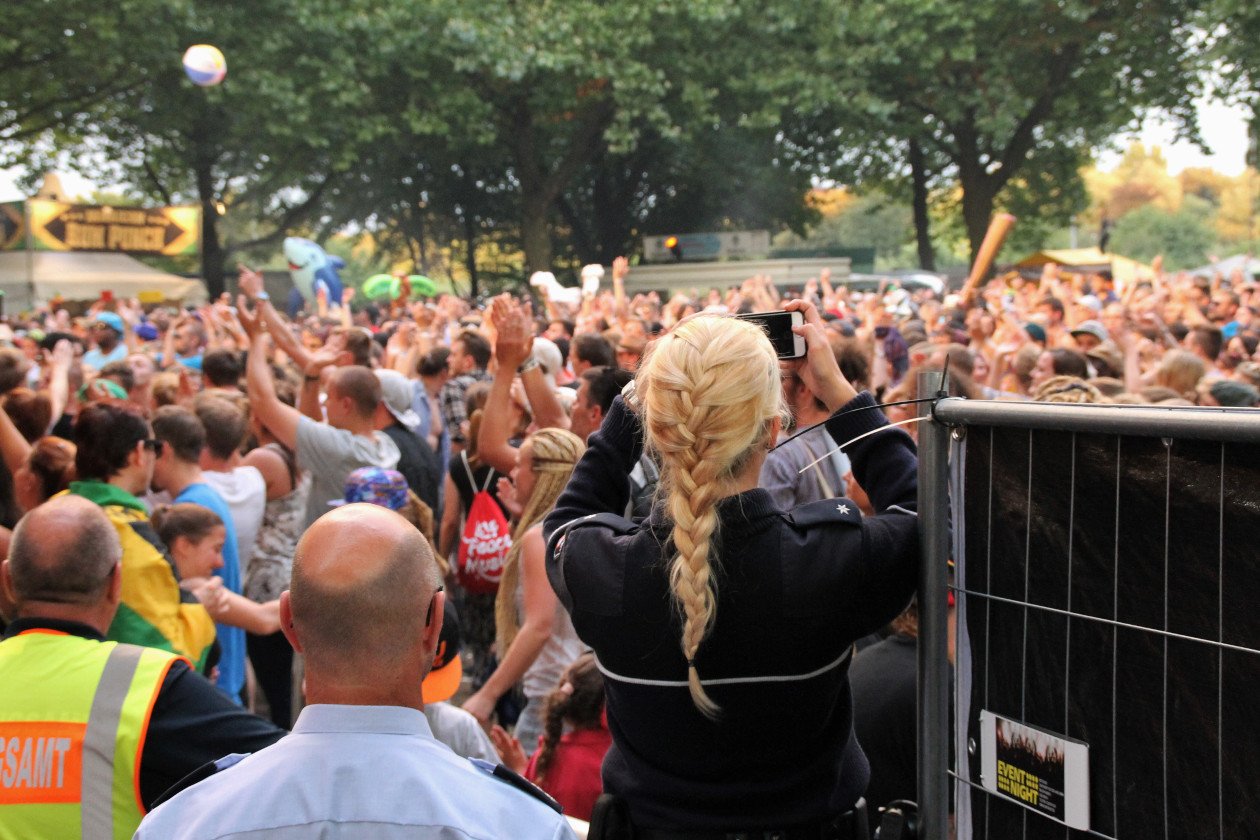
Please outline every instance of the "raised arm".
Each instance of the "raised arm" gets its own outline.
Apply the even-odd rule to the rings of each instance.
[[[245,297],[241,294],[238,304],[238,316],[244,329],[250,340],[250,349],[246,369],[247,386],[251,409],[283,445],[296,449],[297,429],[302,417],[298,410],[282,402],[276,394],[274,382],[266,354],[266,338],[257,314],[251,315],[247,310]]]
[[[306,364],[302,367],[303,383],[300,391],[298,408],[301,414],[318,422],[323,422],[323,412],[319,399],[325,371],[329,368],[352,363],[351,354],[345,350],[345,333],[341,332],[330,337],[323,348],[307,355]]]
[[[11,475],[16,473],[19,467],[23,466],[28,458],[32,448],[30,444],[16,427],[6,410],[0,407],[0,454]]]
[[[74,347],[72,343],[63,339],[57,342],[53,349],[48,390],[51,407],[51,424],[55,424],[63,414],[69,401],[69,374],[71,367],[75,360]]]
[[[615,313],[617,317],[621,318],[629,316],[629,309],[625,295],[624,282],[629,273],[629,261],[623,256],[618,256],[612,262],[612,280],[615,304]]]
[[[509,473],[516,465],[517,449],[509,444],[510,426],[510,390],[516,370],[531,354],[533,338],[527,324],[513,316],[510,305],[500,299],[494,302],[494,312],[497,329],[495,345],[495,357],[498,363],[484,410],[477,443],[477,452],[480,459],[502,473]]]
[[[261,295],[263,291],[263,279],[261,273],[239,264],[238,286],[242,294],[257,306],[257,310],[266,329],[270,334],[277,348],[289,356],[300,369],[305,369],[310,360],[310,353],[293,335],[287,322],[272,305],[269,296]]]
[[[554,427],[568,430],[571,426],[571,419],[564,409],[554,389],[548,383],[539,364],[524,369],[520,375],[535,423],[540,428]]]
[[[526,364],[520,375],[535,423],[540,428],[552,427],[570,429],[570,419],[554,390],[547,382],[540,364]],[[528,304],[524,307],[516,306],[506,307],[500,332],[500,343],[505,329],[509,331],[507,352],[511,355],[519,354],[518,346],[527,342],[532,346],[532,311]],[[522,363],[529,359],[528,354]]]

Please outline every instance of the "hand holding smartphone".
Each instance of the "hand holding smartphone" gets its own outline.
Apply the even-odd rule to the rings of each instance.
[[[757,324],[766,332],[779,359],[796,359],[806,356],[806,343],[804,337],[796,334],[792,329],[803,325],[804,321],[801,311],[773,311],[769,312],[738,315],[737,317]]]

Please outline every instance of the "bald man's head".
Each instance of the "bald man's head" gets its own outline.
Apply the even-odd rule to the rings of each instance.
[[[420,641],[426,622],[426,611],[441,581],[430,546],[417,529],[393,511],[371,504],[352,504],[337,508],[317,520],[302,537],[295,553],[289,601],[295,632],[311,669],[345,674],[356,672],[369,673],[405,659]]]
[[[99,506],[79,496],[65,495],[51,500],[33,509],[20,520],[14,531],[8,561],[9,575],[17,602],[36,601],[70,604],[96,605],[105,599],[111,572],[121,559],[121,547],[116,530]]]

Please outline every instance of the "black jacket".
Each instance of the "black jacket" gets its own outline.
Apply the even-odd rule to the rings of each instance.
[[[603,766],[605,790],[625,797],[636,825],[658,828],[723,829],[771,828],[829,817],[849,809],[864,792],[869,768],[853,736],[847,668],[851,643],[887,623],[905,607],[914,589],[919,544],[916,520],[916,461],[912,439],[898,428],[872,435],[847,447],[857,479],[880,514],[864,521],[853,502],[840,498],[804,505],[786,513],[775,508],[767,492],[758,488],[723,500],[719,505],[716,623],[696,654],[697,668],[709,694],[722,709],[720,720],[710,721],[695,709],[687,689],[679,613],[669,596],[670,526],[658,505],[649,519],[637,525],[609,514],[624,512],[629,490],[626,477],[642,451],[642,432],[637,417],[617,399],[545,525],[548,576],[582,640],[594,649],[606,678],[608,720],[614,741]],[[842,442],[888,423],[878,410],[846,411],[875,405],[868,394],[861,394],[826,424],[833,438]]]

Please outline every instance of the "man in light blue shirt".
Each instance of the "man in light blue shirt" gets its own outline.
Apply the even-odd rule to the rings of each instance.
[[[122,318],[114,312],[103,311],[97,314],[93,320],[91,336],[95,343],[94,347],[86,352],[82,358],[82,364],[94,370],[99,371],[110,363],[126,360],[129,350],[122,340],[127,329]]]
[[[423,712],[421,685],[433,662],[446,601],[431,548],[415,528],[392,511],[374,505],[349,504],[325,514],[308,529],[296,549],[291,589],[280,597],[281,629],[303,656],[308,702],[290,735],[271,747],[237,761],[219,761],[224,769],[174,796],[147,815],[136,838],[237,838],[400,838],[573,840],[567,821],[548,802],[496,777],[434,739]]]

